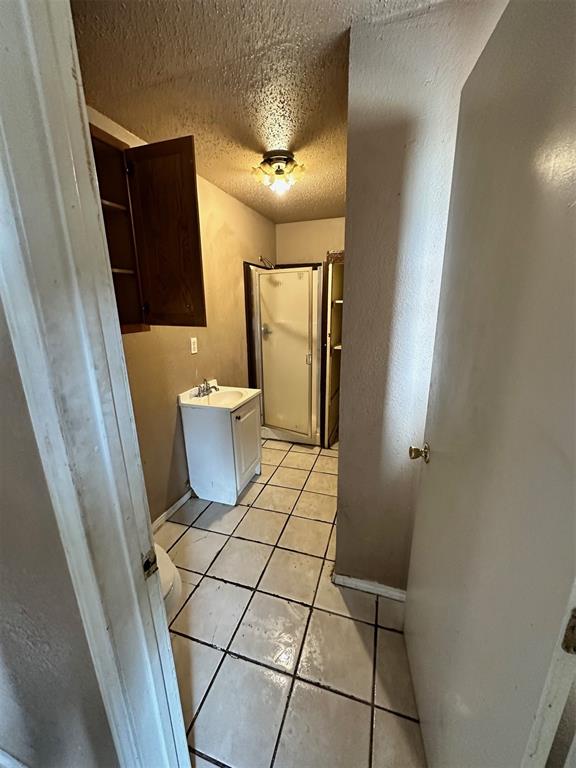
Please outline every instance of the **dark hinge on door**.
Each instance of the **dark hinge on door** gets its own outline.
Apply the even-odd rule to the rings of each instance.
[[[565,652],[569,654],[576,654],[576,608],[572,610],[566,627],[562,644],[562,647]]]
[[[145,578],[149,578],[152,574],[158,570],[156,554],[155,550],[153,545],[148,552],[142,556],[142,564]]]

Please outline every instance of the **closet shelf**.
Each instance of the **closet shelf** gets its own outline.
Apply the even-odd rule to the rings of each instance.
[[[127,206],[103,199],[101,199],[101,203],[103,208],[107,208],[113,210],[128,212],[128,208]]]

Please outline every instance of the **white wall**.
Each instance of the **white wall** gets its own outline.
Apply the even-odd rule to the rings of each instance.
[[[1,476],[0,539],[2,546],[0,561],[0,765],[4,765],[2,751],[32,768],[57,767],[111,768],[118,763],[47,488],[3,312],[0,306],[0,358],[3,364],[0,390]]]
[[[346,251],[355,268],[346,272],[342,364],[338,541],[336,567],[338,573],[405,589],[413,521],[414,492],[418,469],[407,460],[408,445],[423,441],[453,162],[460,90],[505,5],[504,0],[484,3],[448,2],[421,15],[390,22],[353,26],[350,39]]]
[[[341,217],[280,224],[276,224],[276,263],[281,264],[323,262],[326,258],[327,251],[342,250],[344,246],[345,219]]]

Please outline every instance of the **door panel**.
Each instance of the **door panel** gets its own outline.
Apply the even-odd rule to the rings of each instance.
[[[574,405],[575,296],[573,230],[575,209],[573,205],[575,126],[569,112],[574,85],[573,51],[574,5],[562,2],[528,3],[518,0],[508,6],[463,90],[426,434],[431,447],[431,464],[423,465],[414,534],[407,600],[406,636],[429,768],[504,768],[536,764],[524,755],[563,625],[575,574]]]
[[[206,326],[206,318],[196,180],[194,142],[192,135],[161,142],[134,147],[125,151],[130,172],[129,183],[136,241],[146,313],[146,323],[161,325]]]
[[[311,406],[312,336],[311,317],[312,295],[312,268],[285,269],[259,273],[259,283],[264,422],[266,426],[288,430],[307,436],[311,436]]]
[[[233,435],[237,487],[240,491],[254,474],[255,468],[260,462],[261,452],[261,439],[260,434],[261,420],[259,399],[255,399],[231,414]]]

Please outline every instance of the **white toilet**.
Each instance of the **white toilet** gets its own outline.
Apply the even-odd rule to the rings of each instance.
[[[154,544],[160,580],[161,589],[168,621],[169,622],[173,619],[178,609],[181,597],[182,587],[182,583],[180,573],[165,550],[157,544]]]

